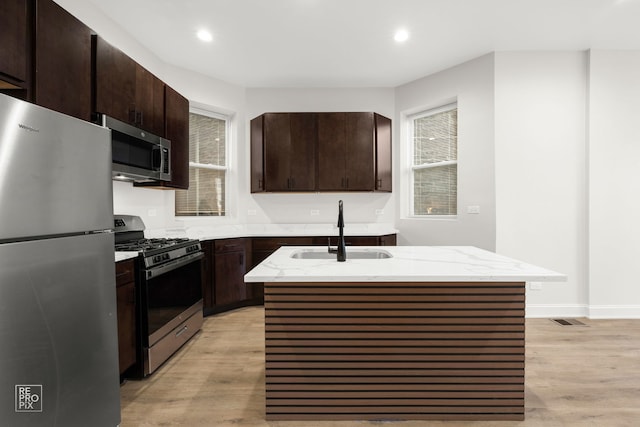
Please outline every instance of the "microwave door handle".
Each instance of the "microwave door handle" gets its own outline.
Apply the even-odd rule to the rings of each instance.
[[[162,147],[158,146],[154,146],[152,150],[151,156],[152,156],[151,160],[152,170],[155,172],[161,172],[163,167],[163,162]]]

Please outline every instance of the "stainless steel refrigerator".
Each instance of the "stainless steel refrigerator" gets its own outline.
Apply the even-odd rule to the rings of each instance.
[[[0,426],[117,426],[120,422],[119,379],[117,345],[117,321],[114,258],[110,130],[0,94]]]

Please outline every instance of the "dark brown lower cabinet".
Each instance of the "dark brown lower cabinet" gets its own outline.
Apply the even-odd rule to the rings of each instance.
[[[214,246],[214,281],[215,305],[222,306],[237,303],[248,299],[246,285],[244,281],[244,275],[246,272],[247,260],[246,239],[240,238],[238,239],[230,239],[216,240]]]
[[[119,369],[120,375],[136,362],[136,344],[135,340],[136,332],[135,307],[136,307],[135,290],[135,274],[134,259],[116,262],[116,284],[117,306],[118,339]]]
[[[231,238],[205,241],[201,243],[205,255],[202,265],[202,286],[204,305],[204,316],[247,305],[251,302],[252,296],[251,290],[244,281],[244,277],[251,263],[251,239],[243,238]]]
[[[262,283],[244,283],[244,276],[250,269],[257,265],[282,246],[326,246],[329,236],[294,236],[292,237],[271,237],[237,238],[210,240],[201,242],[205,256],[202,265],[202,288],[205,316],[248,305],[259,305],[264,303],[264,288]],[[379,236],[353,236],[345,238],[346,244],[350,246],[396,246],[396,234]],[[337,240],[337,236],[331,236],[331,244],[335,246]]]

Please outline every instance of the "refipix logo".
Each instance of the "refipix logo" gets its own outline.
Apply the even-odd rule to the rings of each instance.
[[[42,385],[15,385],[15,412],[42,412]]]

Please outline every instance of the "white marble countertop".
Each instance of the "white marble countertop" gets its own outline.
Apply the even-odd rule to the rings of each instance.
[[[207,240],[243,237],[286,237],[309,236],[338,236],[338,229],[335,224],[318,223],[320,224],[224,224],[217,226],[193,226],[185,228],[163,229],[155,229],[145,230],[145,237],[186,237],[203,241]],[[354,223],[345,225],[344,231],[346,236],[381,236],[391,234],[397,234],[398,230],[394,228],[392,224],[382,223]]]
[[[283,246],[245,275],[245,282],[372,282],[405,282],[440,281],[444,282],[467,281],[491,281],[498,282],[519,281],[544,281],[551,282],[568,280],[565,275],[474,247],[466,246],[396,246],[374,247],[347,247],[347,261],[338,263],[335,258],[327,259],[295,259],[290,256],[297,251],[319,251],[326,252],[326,248]],[[384,250],[393,256],[387,259],[349,259],[349,251],[367,251]]]
[[[180,228],[145,229],[144,235],[148,238],[160,237],[186,237],[199,240],[231,239],[238,237],[287,237],[310,236],[338,236],[338,229],[335,224],[224,224],[226,225]],[[379,223],[348,224],[344,229],[346,236],[383,236],[389,234],[397,234],[398,232],[391,224]],[[123,261],[138,256],[138,252],[115,252],[115,262]]]
[[[131,251],[116,251],[115,254],[115,262],[118,262],[137,257],[138,253],[139,252]]]
[[[249,237],[273,237],[338,236],[338,229],[336,224],[227,224],[218,226],[194,226],[185,228],[149,229],[144,232],[146,238],[185,237],[202,241],[219,239]],[[397,234],[398,230],[394,228],[392,224],[382,223],[356,223],[345,226],[345,236],[381,236],[391,234]],[[115,252],[115,261],[117,262],[137,257],[138,252]]]

